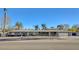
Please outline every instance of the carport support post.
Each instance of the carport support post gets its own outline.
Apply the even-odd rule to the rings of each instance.
[[[49,32],[49,37],[51,40],[51,32]]]
[[[27,36],[29,36],[29,32],[27,32]]]

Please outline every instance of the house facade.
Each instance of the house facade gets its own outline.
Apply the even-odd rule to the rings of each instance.
[[[79,36],[79,32],[71,32],[64,30],[11,30],[13,31],[6,32],[5,35],[6,37],[10,37],[21,36]],[[0,37],[4,35],[3,34],[0,30]]]

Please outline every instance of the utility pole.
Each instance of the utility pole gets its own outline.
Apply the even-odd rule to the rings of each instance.
[[[3,33],[5,33],[5,30],[7,18],[7,10],[8,9],[4,8],[4,15],[3,26]]]

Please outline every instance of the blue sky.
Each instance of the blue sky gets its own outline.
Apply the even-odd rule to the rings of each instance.
[[[8,16],[10,17],[11,21],[12,22],[10,22],[12,26],[18,21],[23,23],[23,26],[26,28],[33,28],[34,25],[38,25],[41,26],[41,24],[45,24],[49,27],[53,27],[51,26],[55,27],[59,24],[69,24],[71,26],[74,24],[79,24],[79,8],[8,8]],[[3,9],[0,8],[0,20],[3,16]]]

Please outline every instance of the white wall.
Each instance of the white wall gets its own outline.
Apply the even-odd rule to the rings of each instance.
[[[58,32],[58,36],[68,36],[68,33],[63,32],[60,32],[59,34]]]

